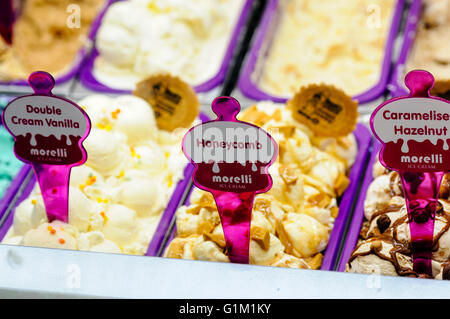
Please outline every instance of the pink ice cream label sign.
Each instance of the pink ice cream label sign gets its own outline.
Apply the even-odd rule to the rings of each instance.
[[[14,150],[17,157],[21,160],[32,165],[41,189],[49,221],[56,219],[68,222],[68,196],[70,172],[72,167],[83,164],[87,160],[87,155],[82,143],[88,135],[90,130],[90,120],[86,113],[76,104],[66,99],[52,95],[51,91],[55,83],[53,77],[45,72],[35,72],[29,76],[29,82],[35,93],[30,95],[17,98],[8,104],[2,115],[2,119],[5,126],[15,139]]]
[[[450,142],[450,112],[449,103],[444,101],[423,97],[413,97],[406,99],[400,99],[384,105],[383,108],[376,112],[373,118],[373,128],[378,137],[385,145],[385,149],[383,157],[386,165],[393,168],[412,171],[425,172],[442,171],[448,169],[450,158],[449,144]]]
[[[269,134],[257,126],[237,120],[236,117],[240,110],[238,101],[230,97],[217,97],[212,104],[212,109],[218,116],[216,120],[195,126],[184,136],[182,148],[185,154],[195,167],[193,175],[193,180],[196,186],[213,194],[220,215],[230,261],[240,263],[249,263],[250,224],[253,202],[255,194],[268,191],[272,185],[272,180],[268,172],[269,166],[275,161],[278,151],[277,144]]]
[[[51,90],[53,86],[52,80],[41,73],[30,75],[30,84],[35,90],[35,94],[18,98],[9,103],[3,114],[3,121],[5,126],[15,139],[15,153],[22,160],[29,163],[64,165],[80,163],[85,159],[86,153],[80,142],[85,139],[89,131],[90,123],[86,114],[79,106],[68,100],[52,95]],[[47,91],[43,86],[42,81],[47,81]]]
[[[15,151],[17,156],[23,160],[28,162],[46,164],[74,164],[82,161],[83,157],[82,149],[79,145],[81,139],[85,134],[88,124],[82,111],[69,102],[61,99],[50,96],[29,96],[14,100],[6,109],[4,115],[4,121],[5,125],[16,138]]]
[[[383,145],[380,155],[380,162],[386,167],[399,173],[401,179],[408,211],[414,272],[433,276],[431,264],[435,215],[438,203],[439,192],[444,174],[450,171],[450,102],[440,98],[430,96],[430,91],[434,84],[434,77],[426,71],[416,70],[408,73],[405,78],[405,83],[411,93],[407,96],[396,98],[388,101],[379,106],[371,116],[371,127],[374,134]]]
[[[214,121],[196,127],[190,131],[184,140],[183,148],[185,152],[197,166],[194,178],[199,187],[207,190],[212,189],[224,191],[242,192],[249,191],[262,191],[269,186],[269,175],[265,171],[276,152],[276,145],[267,133],[256,127],[242,122],[222,121]]]

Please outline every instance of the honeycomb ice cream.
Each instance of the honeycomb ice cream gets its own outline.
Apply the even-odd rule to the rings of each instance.
[[[316,269],[320,267],[329,236],[339,211],[337,199],[345,190],[349,183],[347,174],[354,161],[357,150],[357,145],[353,134],[340,138],[329,138],[317,137],[305,126],[295,121],[285,105],[268,102],[261,102],[241,112],[239,119],[259,126],[270,134],[279,145],[279,159],[268,169],[274,182],[270,192],[257,195],[254,202],[251,227],[250,256],[250,264],[298,268],[311,268]],[[180,207],[176,213],[176,238],[170,243],[165,252],[165,257],[228,262],[228,258],[225,251],[225,242],[218,212],[212,194],[196,189],[190,198],[190,205]]]
[[[116,2],[108,9],[97,35],[96,44],[99,54],[94,66],[94,76],[101,82],[113,88],[120,89],[134,89],[135,84],[144,78],[156,74],[166,72],[178,76],[192,85],[197,85],[210,79],[218,72],[223,59],[234,28],[245,0],[131,0]]]
[[[292,96],[300,87],[313,83],[324,83],[333,85],[344,90],[346,94],[353,95],[362,93],[375,85],[379,80],[386,42],[396,1],[392,0],[360,0],[346,1],[324,0],[318,1],[298,0],[280,1],[282,4],[279,24],[277,28],[266,59],[263,63],[263,70],[260,78],[256,79],[257,83],[264,91],[277,96]]]
[[[360,238],[346,266],[346,272],[367,273],[365,274],[375,273],[383,275],[418,277],[428,277],[425,275],[421,275],[413,271],[413,266],[411,248],[411,240],[409,227],[408,214],[400,180],[397,173],[384,170],[379,162],[373,168],[374,180],[368,190],[364,205],[365,220],[360,233]],[[434,279],[450,279],[450,196],[450,174],[446,174],[441,187],[435,222],[433,242],[432,265],[432,273]]]
[[[13,43],[9,47],[0,37],[0,81],[26,80],[30,73],[39,70],[44,70],[56,76],[63,74],[71,68],[81,47],[88,45],[87,36],[91,24],[105,4],[106,0],[80,0],[75,2],[70,0],[25,0],[21,13],[13,28]],[[79,20],[79,27],[75,25],[77,21],[74,5],[77,5],[80,11]]]
[[[423,0],[422,14],[417,27],[417,31],[411,52],[407,62],[406,71],[417,69],[423,69],[432,73],[436,80],[450,80],[450,44],[447,40],[450,33],[450,0]]]
[[[13,223],[2,243],[57,248],[144,255],[162,214],[178,181],[182,180],[184,168],[187,162],[179,146],[186,130],[178,130],[172,133],[158,129],[151,106],[140,98],[133,96],[122,96],[115,98],[99,95],[92,95],[77,103],[85,109],[92,121],[92,130],[84,143],[88,156],[87,163],[72,169],[69,194],[69,224],[58,221],[48,222],[41,193],[37,184],[30,195],[16,208]]]

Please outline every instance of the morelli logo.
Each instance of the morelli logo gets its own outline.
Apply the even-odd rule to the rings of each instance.
[[[252,182],[252,180],[251,175],[230,176],[227,176],[213,175],[212,178],[213,182],[218,183],[227,183],[246,184],[251,184]]]
[[[49,149],[43,149],[31,148],[30,151],[30,155],[33,156],[41,156],[65,158],[67,157],[67,149],[65,148],[59,148],[51,150]]]
[[[404,163],[417,163],[436,164],[442,164],[443,162],[443,155],[441,154],[433,154],[429,156],[401,156],[401,162]]]

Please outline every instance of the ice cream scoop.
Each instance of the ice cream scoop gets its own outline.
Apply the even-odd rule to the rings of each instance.
[[[128,1],[116,1],[110,6],[103,19],[96,37],[96,47],[100,54],[95,60],[93,73],[97,80],[114,89],[122,89],[133,90],[138,82],[149,76],[167,73],[178,76],[192,85],[199,85],[212,78],[219,69],[234,27],[239,15],[239,11],[243,6],[244,0],[211,0],[207,1],[191,0],[132,0]]]

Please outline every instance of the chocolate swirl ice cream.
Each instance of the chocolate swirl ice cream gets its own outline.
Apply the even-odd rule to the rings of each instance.
[[[398,174],[384,169],[378,162],[373,169],[374,179],[368,190],[364,206],[365,220],[362,227],[358,243],[349,260],[346,267],[346,272],[366,273],[367,274],[374,273],[385,275],[443,279],[450,279],[450,203],[449,198],[450,174],[446,174],[442,183],[440,193],[436,215],[433,240],[432,267],[432,276],[419,274],[413,270],[411,243],[408,214],[401,183]]]

